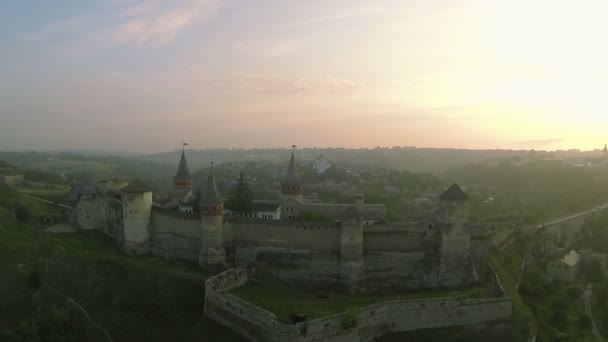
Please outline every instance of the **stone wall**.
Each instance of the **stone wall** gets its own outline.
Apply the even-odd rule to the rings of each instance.
[[[154,210],[152,213],[151,226],[151,254],[162,257],[166,259],[176,259],[194,261],[198,261],[198,257],[201,246],[201,220],[196,216],[191,217],[183,215],[168,216],[161,212]]]
[[[428,232],[426,231],[426,227],[420,224],[412,224],[410,225],[397,226],[391,225],[373,225],[364,227],[364,251],[369,252],[381,251],[388,252],[418,252],[436,248],[436,239],[431,239]]]
[[[436,277],[431,276],[436,269],[431,256],[424,252],[401,253],[391,252],[375,252],[365,254],[364,262],[365,268],[363,284],[366,289],[377,289],[412,288],[433,287]]]
[[[309,288],[341,288],[340,269],[340,259],[339,252],[331,253],[327,253],[315,251],[308,249],[295,249],[278,247],[256,246],[236,246],[234,250],[235,261],[237,266],[246,267],[253,267],[256,274],[261,277],[270,277],[284,282],[294,286]]]
[[[313,250],[322,253],[339,253],[340,243],[340,226],[331,222],[302,222],[270,220],[245,220],[241,221],[227,220],[224,225],[224,228],[227,232],[226,236],[231,239],[225,241],[235,247],[242,246],[257,246]]]
[[[113,238],[118,244],[122,244],[124,239],[124,228],[122,207],[122,203],[115,199],[108,199],[105,211],[105,223],[101,230],[106,234]]]
[[[371,341],[380,336],[392,332],[404,332],[413,330],[467,325],[507,319],[511,318],[512,304],[508,297],[481,299],[433,298],[413,300],[399,300],[380,303],[356,309],[349,312],[320,318],[294,324],[281,323],[274,314],[226,292],[246,283],[247,278],[245,270],[231,269],[208,280],[205,285],[205,316],[231,328],[238,333],[254,341],[333,341],[356,342]]]
[[[77,219],[77,224],[79,229],[87,230],[100,229],[103,231],[106,218],[107,204],[104,198],[96,194],[92,194],[85,197],[81,197],[76,206],[75,211]]]

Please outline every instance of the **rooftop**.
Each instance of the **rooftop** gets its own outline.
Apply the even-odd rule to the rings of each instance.
[[[573,267],[578,263],[580,259],[580,255],[574,250],[571,250],[561,258],[560,261],[571,267]]]
[[[455,183],[454,183],[443,193],[439,196],[440,201],[441,200],[448,201],[464,201],[469,199],[468,195]]]
[[[192,177],[190,173],[185,155],[185,151],[182,151],[182,152],[177,172],[174,178],[174,180],[180,180],[185,181],[192,180]]]

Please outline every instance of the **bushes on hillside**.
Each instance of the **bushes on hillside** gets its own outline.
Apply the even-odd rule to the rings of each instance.
[[[23,222],[23,221],[27,221],[30,217],[31,215],[29,210],[26,206],[22,205],[18,205],[15,209],[15,215],[16,219]]]

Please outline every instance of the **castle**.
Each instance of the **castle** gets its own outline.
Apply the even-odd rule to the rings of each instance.
[[[304,198],[304,183],[300,176],[296,156],[292,153],[281,188],[281,198],[278,204],[267,206],[268,213],[244,217],[226,215],[222,198],[218,191],[212,166],[199,198],[193,196],[193,182],[183,150],[174,182],[174,191],[165,196],[153,196],[153,190],[141,181],[126,182],[117,180],[102,181],[93,186],[78,187],[74,192],[76,221],[80,229],[99,229],[113,238],[128,255],[154,255],[169,259],[179,259],[197,262],[201,268],[211,273],[217,273],[234,266],[246,268],[257,276],[268,277],[301,287],[320,287],[341,289],[353,294],[395,288],[464,288],[476,280],[477,272],[472,261],[472,226],[467,217],[467,196],[455,183],[439,197],[440,207],[433,216],[423,222],[393,224],[385,223],[386,209],[384,205],[364,203],[364,195],[357,195],[350,204],[331,204],[309,201]],[[302,213],[312,213],[328,219],[323,221],[302,221],[298,219]]]

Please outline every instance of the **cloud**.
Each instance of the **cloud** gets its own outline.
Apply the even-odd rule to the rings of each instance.
[[[189,77],[190,81],[200,84],[204,87],[219,91],[238,92],[246,92],[281,95],[345,95],[367,88],[365,84],[350,80],[332,77],[307,76],[275,75],[248,73],[236,73],[220,75],[213,75],[203,69],[192,68],[193,74]]]
[[[74,18],[61,19],[52,21],[45,25],[41,28],[35,31],[21,34],[18,37],[26,41],[38,41],[50,38],[55,36],[68,34],[72,33],[76,31],[85,23],[89,16],[79,16]]]
[[[43,40],[71,35],[77,38],[78,44],[93,45],[104,47],[115,47],[130,43],[135,43],[145,45],[161,45],[170,42],[182,32],[193,25],[210,19],[223,6],[223,0],[135,0],[131,1],[111,1],[106,4],[110,6],[101,8],[96,12],[86,13],[70,18],[52,21],[36,31],[19,35],[21,38],[28,41]]]
[[[159,7],[163,0],[151,0],[140,3],[136,3],[124,9],[120,14],[121,17],[131,17],[140,15],[151,12]]]
[[[223,3],[219,0],[192,0],[183,2],[179,5],[168,8],[164,6],[159,7],[159,3],[152,5],[141,4],[130,8],[121,14],[133,17],[133,18],[122,24],[112,32],[112,41],[119,46],[129,42],[158,45],[164,44],[174,39],[179,33],[195,23],[207,20],[213,16]],[[142,13],[146,15],[139,15]]]
[[[349,9],[340,13],[322,16],[315,17],[299,20],[293,21],[283,26],[288,28],[293,27],[303,26],[315,24],[338,21],[360,17],[377,14],[383,13],[389,11],[389,9],[384,7],[371,6],[369,7],[357,7]]]

